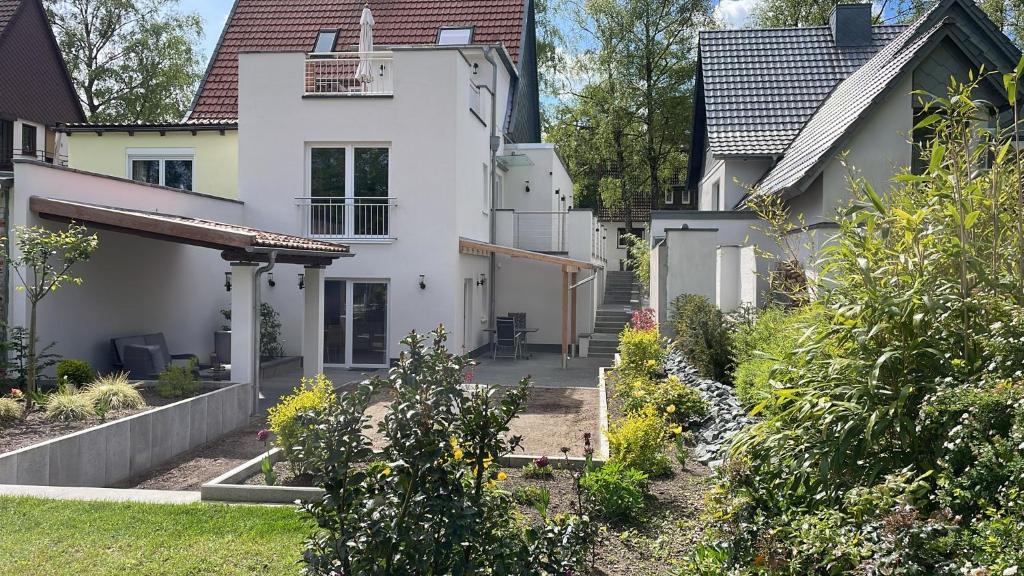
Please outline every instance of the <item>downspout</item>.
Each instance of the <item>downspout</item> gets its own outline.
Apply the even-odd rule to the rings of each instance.
[[[253,336],[253,365],[252,370],[253,392],[253,401],[252,414],[256,415],[259,411],[260,390],[261,330],[261,278],[264,274],[273,270],[276,264],[277,250],[268,252],[268,264],[257,268],[254,281],[253,321],[254,325]]]
[[[499,198],[499,192],[497,188],[497,164],[496,157],[500,142],[497,132],[497,90],[498,70],[497,63],[493,56],[495,47],[488,47],[484,52],[484,58],[492,67],[491,99],[490,146],[490,167],[491,207],[489,221],[489,243],[496,244],[496,209]],[[489,253],[488,291],[489,289],[488,323],[489,333],[492,346],[495,335],[496,321],[496,255],[493,251]]]

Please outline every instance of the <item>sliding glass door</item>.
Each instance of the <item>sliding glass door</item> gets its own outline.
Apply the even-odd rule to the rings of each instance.
[[[337,366],[366,367],[379,367],[388,365],[388,286],[387,282],[371,281],[325,280],[324,355],[325,364]]]

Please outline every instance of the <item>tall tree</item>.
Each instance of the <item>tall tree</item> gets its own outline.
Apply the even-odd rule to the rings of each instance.
[[[77,90],[90,122],[180,121],[186,111],[201,75],[200,61],[196,49],[202,36],[202,19],[195,13],[184,13],[179,10],[180,0],[46,0],[45,5]]]

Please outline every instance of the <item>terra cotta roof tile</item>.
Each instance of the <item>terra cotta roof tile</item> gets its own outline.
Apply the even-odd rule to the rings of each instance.
[[[189,116],[188,120],[237,118],[238,53],[253,51],[310,50],[320,29],[340,29],[337,50],[358,45],[359,20],[364,0],[236,0]],[[439,27],[473,26],[473,44],[502,44],[515,62],[518,58],[525,20],[526,0],[372,0],[369,4],[375,19],[374,38],[376,45],[435,45]]]

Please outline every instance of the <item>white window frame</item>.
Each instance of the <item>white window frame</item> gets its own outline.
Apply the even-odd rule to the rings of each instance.
[[[190,189],[179,189],[185,191],[197,191],[195,148],[126,148],[126,178],[133,181],[133,161],[159,161],[159,186],[165,186],[165,160],[188,160],[192,162],[192,180]]]
[[[354,143],[346,142],[308,142],[305,147],[304,172],[304,192],[306,197],[312,197],[312,180],[311,176],[312,162],[312,150],[323,148],[335,149],[342,148],[346,149],[345,180],[345,198],[351,199],[358,198],[355,194],[354,176],[355,148],[386,148],[388,152],[388,198],[395,198],[392,188],[393,178],[392,159],[392,143],[375,142],[358,142]]]

